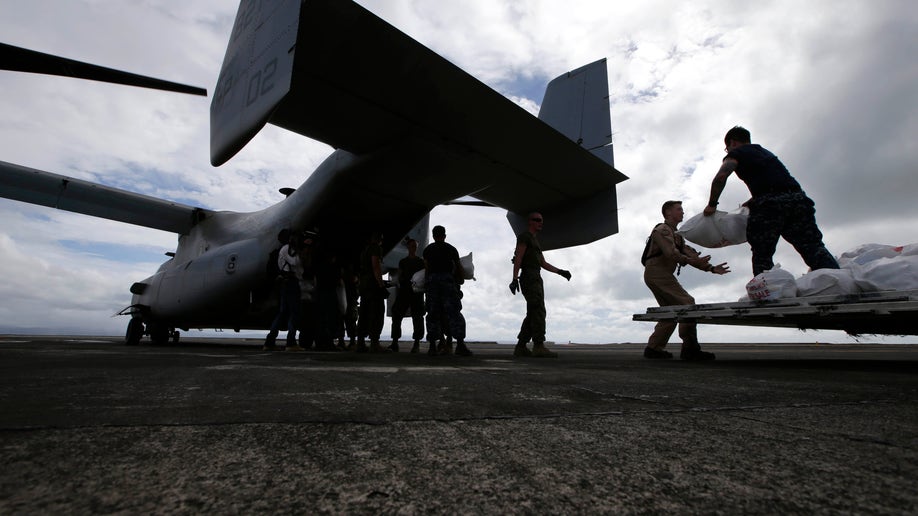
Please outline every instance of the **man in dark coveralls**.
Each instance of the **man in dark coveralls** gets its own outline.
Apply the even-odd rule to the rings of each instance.
[[[644,280],[660,306],[685,305],[695,304],[694,298],[685,291],[674,274],[687,264],[698,269],[720,275],[728,273],[729,269],[726,263],[715,265],[709,264],[711,256],[700,256],[696,250],[685,244],[684,238],[676,232],[678,224],[682,222],[684,215],[681,201],[666,201],[662,206],[664,222],[655,226],[650,236],[642,261],[645,267]],[[664,349],[677,326],[675,321],[662,320],[657,323],[644,351],[644,357],[651,359],[672,359],[672,354]],[[714,360],[716,355],[701,350],[697,335],[696,322],[679,322],[679,335],[683,342],[680,356],[681,360]]]
[[[556,358],[558,354],[545,347],[546,323],[546,313],[543,283],[540,273],[541,269],[558,274],[570,281],[571,272],[556,267],[545,260],[536,235],[543,227],[543,218],[540,213],[534,212],[528,215],[528,228],[518,235],[513,261],[513,278],[509,288],[514,296],[518,288],[522,292],[527,304],[525,317],[518,335],[518,341],[514,350],[514,356],[526,356],[550,358]],[[529,350],[526,346],[531,339],[533,343],[533,350]]]
[[[838,263],[825,247],[815,219],[815,204],[805,193],[783,164],[774,154],[757,144],[752,144],[750,132],[742,127],[736,126],[727,132],[725,139],[727,155],[712,182],[708,206],[703,210],[706,216],[713,215],[727,180],[734,171],[746,184],[752,196],[747,204],[749,211],[746,233],[752,252],[752,262],[753,276],[774,268],[773,257],[780,236],[791,243],[812,270],[825,268],[839,269]]]

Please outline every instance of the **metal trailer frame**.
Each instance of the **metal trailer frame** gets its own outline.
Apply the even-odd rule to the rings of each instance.
[[[759,301],[744,301],[723,303],[651,307],[643,314],[634,314],[632,320],[654,322],[662,321],[689,322],[708,324],[796,328],[804,330],[813,329],[841,330],[853,335],[869,334],[886,335],[918,335],[918,290],[889,291],[842,295],[811,296]]]

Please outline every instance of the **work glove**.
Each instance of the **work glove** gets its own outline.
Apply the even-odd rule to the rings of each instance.
[[[571,273],[569,271],[561,269],[558,269],[557,274],[565,278],[566,280],[570,281],[571,277]]]
[[[517,291],[518,289],[519,291],[519,283],[517,279],[515,279],[509,284],[509,288],[512,294],[515,295]]]

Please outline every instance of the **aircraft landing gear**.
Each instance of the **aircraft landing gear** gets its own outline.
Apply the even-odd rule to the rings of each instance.
[[[125,344],[130,346],[139,345],[139,344],[144,332],[144,326],[141,318],[132,316],[127,327],[125,339]]]
[[[149,333],[151,341],[155,345],[164,345],[168,343],[171,337],[171,333],[168,329],[156,324],[150,324],[149,327]]]

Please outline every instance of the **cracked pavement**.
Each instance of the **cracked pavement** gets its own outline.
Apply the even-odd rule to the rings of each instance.
[[[513,359],[511,345],[472,343],[473,357],[382,354],[262,352],[258,341],[192,338],[175,347],[124,347],[117,338],[3,336],[0,347],[0,513],[202,513],[304,512],[319,513],[707,513],[904,514],[918,511],[918,345],[857,345],[723,344],[706,346],[719,360],[705,363],[644,360],[641,345],[558,345],[559,359]]]

